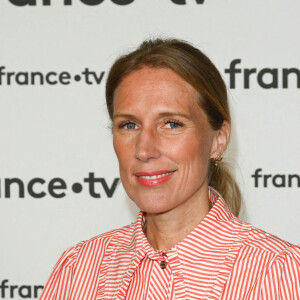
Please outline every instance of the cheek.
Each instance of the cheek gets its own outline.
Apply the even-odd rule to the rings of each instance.
[[[113,143],[114,149],[118,159],[120,166],[120,168],[123,164],[123,162],[126,162],[126,154],[127,156],[126,150],[126,146],[118,137],[114,136],[113,139]]]
[[[114,135],[113,140],[113,146],[119,162],[120,172],[122,173],[125,171],[130,169],[130,164],[132,160],[134,153],[134,147],[132,143],[128,143],[128,139],[125,139],[121,137],[123,136]]]
[[[164,152],[171,158],[179,163],[184,163],[193,167],[193,162],[197,162],[202,164],[209,161],[210,157],[211,145],[211,141],[209,137],[205,135],[206,136],[194,134],[181,138],[177,138],[172,141],[168,141],[164,143]]]

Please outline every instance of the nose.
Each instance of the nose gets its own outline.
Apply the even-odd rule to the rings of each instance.
[[[142,129],[137,137],[135,152],[135,157],[139,160],[143,162],[147,162],[151,159],[154,159],[159,157],[160,156],[159,143],[159,138],[157,132],[155,132],[155,129],[149,129],[143,128],[145,129]]]

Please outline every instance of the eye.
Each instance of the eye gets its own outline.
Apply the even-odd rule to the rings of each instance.
[[[124,128],[128,130],[136,129],[136,124],[133,122],[128,121],[128,122],[121,123],[119,126],[119,128]]]
[[[166,124],[168,128],[175,129],[183,126],[183,123],[182,123],[177,120],[169,120],[165,121],[165,123]]]

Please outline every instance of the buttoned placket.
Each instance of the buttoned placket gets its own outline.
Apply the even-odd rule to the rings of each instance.
[[[185,282],[182,267],[176,248],[171,249],[173,250],[164,251],[156,250],[152,250],[151,253],[150,258],[158,261],[162,272],[170,272],[170,280],[168,288],[168,300],[171,299],[182,300],[186,299],[186,295]],[[173,298],[170,298],[173,290],[174,290]]]
[[[160,268],[164,270],[165,269],[167,268],[168,263],[167,254],[164,252],[162,252],[162,258],[160,262]]]
[[[152,250],[152,254],[151,257],[154,261],[155,259],[159,265],[161,272],[163,272],[165,276],[169,276],[170,280],[168,281],[168,285],[166,286],[167,292],[166,296],[166,300],[173,300],[174,298],[172,294],[173,290],[173,277],[172,270],[169,264],[169,260],[167,252],[166,252],[159,250]]]
[[[143,216],[142,223],[140,229],[140,234],[138,238],[140,239],[139,244],[146,252],[146,254],[150,259],[157,260],[159,264],[160,268],[162,272],[170,272],[170,280],[168,288],[168,300],[176,298],[176,300],[184,300],[186,295],[186,291],[182,267],[177,251],[175,247],[168,251],[154,250],[149,243],[146,237],[141,229],[144,225],[146,220],[145,216]],[[174,290],[175,296],[174,298],[170,298],[173,290]]]
[[[133,259],[122,279],[122,282],[115,298],[112,299],[121,300],[126,299],[128,289],[132,280],[134,273],[143,259],[150,259],[155,261],[160,264],[164,261],[166,268],[161,268],[161,272],[167,272],[171,279],[167,288],[168,291],[166,300],[172,300],[175,298],[169,298],[171,297],[173,281],[173,275],[170,268],[168,268],[168,258],[166,253],[161,251],[152,249],[150,253],[148,253],[143,248],[136,252],[138,253],[133,253]],[[148,252],[149,252],[150,248],[148,248]]]

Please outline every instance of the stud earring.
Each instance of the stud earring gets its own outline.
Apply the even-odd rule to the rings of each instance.
[[[214,164],[216,167],[218,166],[219,162],[223,159],[222,154],[219,154],[217,157],[213,158]]]

